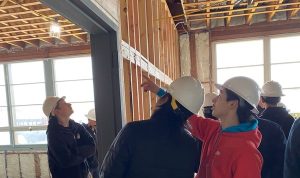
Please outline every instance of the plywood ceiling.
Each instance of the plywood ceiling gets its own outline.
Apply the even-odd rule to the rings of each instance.
[[[295,18],[299,18],[300,0],[181,0],[183,11],[183,15],[185,24],[190,30],[203,29],[209,29],[218,26],[231,26],[237,23],[233,21],[238,21],[239,25],[244,24],[250,25],[257,22],[269,22],[279,20],[287,20]],[[174,16],[175,21],[182,20],[182,16]],[[239,5],[235,3],[240,2]]]
[[[11,50],[15,49],[36,48],[48,47],[61,45],[65,46],[69,46],[81,44],[87,44],[89,41],[89,37],[87,33],[77,26],[41,3],[39,0],[0,0],[0,50]],[[61,37],[59,38],[53,38],[49,36],[49,32],[50,22],[57,19],[61,26],[62,30]]]

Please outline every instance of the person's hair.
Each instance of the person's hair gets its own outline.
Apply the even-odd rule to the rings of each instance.
[[[183,127],[186,122],[186,121],[193,113],[188,110],[183,106],[176,100],[175,101],[178,108],[175,110],[174,111],[171,104],[172,100],[172,96],[168,93],[166,94],[158,100],[155,106],[155,109],[151,117],[152,117],[157,114],[160,113],[164,112],[164,114],[168,114],[170,118],[172,118],[174,119],[174,122],[172,123],[176,123],[181,127],[182,125]]]
[[[207,107],[203,107],[203,109],[202,109],[204,117],[207,118],[217,120],[217,118],[212,115],[212,106],[205,106]]]
[[[269,105],[276,105],[281,101],[281,97],[270,97],[262,96],[261,98],[263,102],[267,103]]]
[[[238,102],[237,114],[238,116],[239,122],[242,123],[248,122],[252,119],[253,119],[254,114],[253,113],[251,110],[254,108],[245,100],[232,91],[228,89],[225,89],[227,95],[227,99],[225,100],[230,101],[237,100]]]

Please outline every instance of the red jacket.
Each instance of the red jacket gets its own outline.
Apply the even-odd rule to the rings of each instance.
[[[203,141],[202,150],[200,161],[200,166],[196,178],[261,178],[261,171],[263,160],[261,155],[257,148],[259,146],[261,139],[261,134],[257,128],[257,121],[246,124],[242,124],[223,130],[222,129],[219,121],[208,119],[206,119],[195,115],[188,119],[189,129],[194,136]]]

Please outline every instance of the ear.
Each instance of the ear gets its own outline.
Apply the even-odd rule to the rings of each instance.
[[[55,113],[55,108],[52,112],[51,110],[51,115],[54,116],[55,116],[56,112]]]
[[[238,101],[239,100],[231,100],[233,101],[229,101],[229,105],[231,109],[237,109],[239,104]]]

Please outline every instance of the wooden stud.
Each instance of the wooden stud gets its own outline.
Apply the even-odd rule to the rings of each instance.
[[[230,24],[232,17],[231,17],[233,13],[233,9],[235,0],[230,0],[229,3],[230,7],[229,5],[229,12],[224,14],[227,14],[228,17],[223,20],[225,20],[225,24],[227,27],[231,25]],[[208,15],[207,20],[210,20],[210,16],[209,17]]]
[[[256,8],[252,8],[251,10],[246,10],[248,11],[244,12],[250,15],[246,16],[246,24],[249,25],[251,24],[252,19],[253,15],[256,10]],[[256,0],[253,5],[255,7],[257,7],[258,6],[258,2]]]
[[[146,14],[147,20],[147,32],[148,38],[147,36],[148,42],[148,57],[149,61],[153,64],[155,64],[155,59],[154,40],[154,32],[153,27],[154,29],[153,22],[154,21],[153,14],[153,0],[146,0],[146,6],[147,16]]]
[[[287,18],[290,19],[295,16],[296,16],[299,10],[300,9],[298,9],[291,11],[287,11]],[[296,8],[299,7],[299,3],[298,5],[296,4],[294,5],[289,5],[288,7],[292,8]],[[290,0],[289,2],[293,3],[297,3],[299,1],[295,0]]]
[[[139,102],[138,93],[137,82],[138,84],[137,79],[137,65],[133,64],[131,64],[131,78],[132,84],[131,82],[132,87],[132,91],[133,105],[134,109],[133,110],[133,121],[139,120],[140,118]]]
[[[133,120],[133,104],[132,97],[131,86],[131,82],[130,75],[131,77],[130,64],[131,66],[130,61],[124,59],[123,61],[124,77],[125,94],[125,98],[126,108],[125,106],[126,114],[126,121],[128,122],[132,122]]]
[[[121,24],[121,28],[122,40],[126,42],[127,43],[129,43],[129,23],[128,10],[129,12],[128,5],[128,0],[121,0],[120,3],[120,10]]]
[[[198,78],[197,69],[196,53],[196,48],[195,44],[196,44],[195,38],[195,34],[194,33],[190,33],[189,36],[190,51],[191,67],[191,76],[195,78]]]

